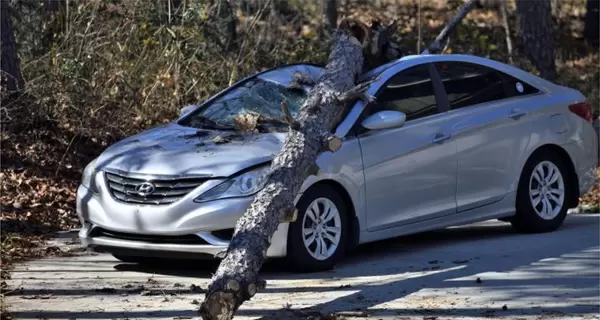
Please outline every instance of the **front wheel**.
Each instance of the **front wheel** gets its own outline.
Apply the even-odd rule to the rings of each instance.
[[[287,258],[291,266],[299,271],[312,272],[332,269],[337,262],[344,256],[345,252],[348,234],[348,214],[346,203],[335,189],[327,185],[317,185],[312,187],[305,193],[297,204],[298,214],[297,220],[290,224],[288,235],[288,251]]]
[[[516,214],[511,220],[513,227],[519,231],[529,233],[547,232],[556,230],[561,226],[566,216],[568,208],[568,196],[572,186],[568,177],[566,167],[562,159],[554,153],[544,152],[533,156],[524,167],[519,184],[517,193]]]

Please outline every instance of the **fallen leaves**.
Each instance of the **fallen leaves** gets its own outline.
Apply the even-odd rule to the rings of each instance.
[[[251,132],[255,130],[260,116],[259,114],[251,113],[247,113],[245,114],[241,114],[237,115],[234,119],[234,123],[236,128],[237,129],[244,132]]]
[[[61,248],[53,246],[41,248],[41,244],[56,231],[76,228],[80,225],[75,212],[75,203],[76,191],[83,168],[92,157],[83,156],[91,149],[99,150],[96,144],[89,149],[85,144],[73,146],[68,143],[74,137],[68,133],[57,133],[43,128],[30,131],[26,136],[5,131],[1,135],[2,154],[0,162],[2,166],[0,192],[2,234],[0,234],[2,262],[1,268],[6,271],[14,261],[22,259],[67,254]]]
[[[597,180],[591,190],[581,197],[580,202],[580,206],[589,206],[597,212],[600,211],[600,168],[597,168],[596,172],[596,176]]]

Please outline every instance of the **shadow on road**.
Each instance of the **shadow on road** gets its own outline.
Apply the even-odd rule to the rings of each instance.
[[[271,261],[264,266],[263,275],[271,284],[251,302],[259,304],[262,299],[271,300],[278,295],[297,294],[298,303],[285,312],[281,308],[286,298],[279,299],[281,303],[240,309],[238,315],[257,317],[263,320],[305,318],[309,315],[360,310],[373,317],[428,316],[501,316],[532,315],[596,314],[600,311],[598,282],[600,275],[600,220],[598,215],[570,215],[561,229],[553,233],[537,234],[516,234],[508,224],[495,222],[452,228],[368,244],[359,247],[332,271],[304,274],[288,272],[279,261]],[[15,318],[30,318],[34,317],[106,319],[123,317],[134,318],[167,318],[196,316],[193,305],[189,310],[154,310],[118,312],[106,311],[81,314],[75,311],[53,312],[14,312]],[[218,265],[214,262],[197,262],[173,263],[168,266],[145,267],[133,264],[116,264],[113,269],[125,272],[208,279]],[[60,291],[48,289],[54,295],[70,295],[68,288]],[[94,291],[85,292],[77,291],[77,295],[101,295],[106,293]],[[19,295],[44,294],[25,289]],[[173,292],[185,296],[186,292],[173,288]],[[73,262],[73,269],[80,262]]]

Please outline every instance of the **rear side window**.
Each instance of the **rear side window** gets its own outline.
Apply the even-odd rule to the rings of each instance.
[[[442,63],[435,63],[435,67],[439,74],[448,97],[448,101],[451,109],[457,109],[474,105],[507,98],[503,80],[499,74],[494,70],[473,64],[460,62],[444,62]]]
[[[496,101],[520,95],[535,93],[537,89],[515,78],[491,68],[475,64],[462,62],[439,62],[434,64],[436,69],[439,73],[448,97],[448,101],[452,110],[488,102]]]
[[[386,110],[393,110],[405,113],[408,121],[417,119],[437,114],[437,105],[433,85],[427,65],[423,64],[406,69],[393,76],[377,94],[377,101],[376,110],[370,111],[371,114],[377,111]]]
[[[507,98],[538,93],[539,91],[538,89],[526,83],[507,74],[498,71],[504,81],[507,94]]]

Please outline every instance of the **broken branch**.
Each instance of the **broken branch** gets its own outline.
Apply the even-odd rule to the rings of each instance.
[[[470,0],[461,7],[459,11],[453,18],[444,28],[428,48],[423,51],[422,54],[434,54],[439,53],[442,48],[441,45],[446,39],[449,35],[459,23],[476,5],[478,0]]]

